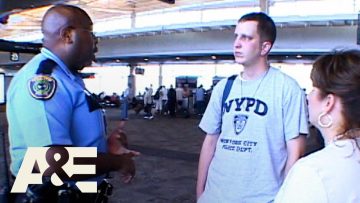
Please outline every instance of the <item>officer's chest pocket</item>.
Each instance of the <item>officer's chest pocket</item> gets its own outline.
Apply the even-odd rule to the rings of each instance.
[[[87,95],[87,94],[85,95],[89,110],[89,112],[92,112],[98,109],[101,109],[102,107],[99,101],[99,98],[94,94]]]

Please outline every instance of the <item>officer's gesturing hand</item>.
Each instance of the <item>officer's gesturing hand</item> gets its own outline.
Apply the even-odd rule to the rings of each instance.
[[[125,183],[129,183],[133,178],[135,174],[135,168],[134,163],[132,158],[136,156],[140,155],[140,153],[136,151],[128,149],[128,142],[127,137],[124,131],[119,128],[117,129],[116,129],[112,132],[107,140],[108,148],[110,154],[119,155],[120,155],[123,163],[124,163],[122,168],[118,171],[121,173],[122,181]]]
[[[136,156],[140,155],[140,153],[136,151],[128,149],[128,140],[125,132],[119,128],[117,129],[116,129],[112,132],[107,140],[108,147],[109,153],[113,154],[117,154],[120,155],[126,153],[130,153]]]
[[[133,178],[134,178],[135,174],[135,165],[133,159],[132,159],[135,155],[132,153],[126,153],[121,155],[120,154],[122,160],[120,161],[123,163],[122,167],[118,170],[120,174],[121,178],[124,183],[130,183]]]

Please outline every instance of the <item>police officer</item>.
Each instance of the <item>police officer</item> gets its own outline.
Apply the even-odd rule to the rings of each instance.
[[[79,72],[84,67],[90,65],[95,58],[96,47],[97,41],[92,31],[92,21],[85,11],[77,7],[69,5],[57,5],[50,8],[45,14],[42,21],[43,45],[41,52],[28,62],[16,75],[13,79],[8,90],[7,99],[7,115],[9,126],[11,165],[11,172],[16,177],[28,147],[37,147],[50,146],[55,153],[63,146],[83,147],[97,147],[98,153],[96,160],[96,179],[100,181],[106,172],[117,170],[121,172],[125,182],[129,182],[135,174],[135,167],[132,157],[139,154],[137,152],[125,149],[118,141],[119,133],[113,132],[106,141],[105,129],[103,113],[95,98],[86,89]],[[38,194],[39,198],[46,202],[55,202],[57,197],[53,196],[46,200],[48,194]],[[112,150],[107,149],[110,144]],[[16,199],[22,201],[21,196]],[[52,174],[44,174],[45,177]]]

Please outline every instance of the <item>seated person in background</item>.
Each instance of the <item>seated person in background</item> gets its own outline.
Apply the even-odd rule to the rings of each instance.
[[[321,57],[314,63],[311,77],[313,84],[313,91],[308,95],[309,119],[312,124],[319,129],[325,141],[325,148],[300,160],[293,166],[283,184],[275,200],[275,203],[348,203],[360,202],[360,120],[360,50],[347,50],[343,51],[336,51]]]
[[[120,98],[117,94],[117,93],[114,92],[110,98],[110,102],[116,106],[116,107],[119,106],[120,106]]]

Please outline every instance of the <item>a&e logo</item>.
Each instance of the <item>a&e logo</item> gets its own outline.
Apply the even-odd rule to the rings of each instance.
[[[29,184],[43,184],[42,180],[43,174],[51,174],[50,178],[53,185],[60,186],[64,184],[60,177],[66,177],[71,178],[73,175],[78,174],[87,175],[96,173],[96,166],[93,164],[75,164],[86,158],[97,158],[97,151],[96,147],[56,147],[56,150],[47,150],[51,147],[29,147],[24,157],[22,164],[12,188],[11,193],[25,193]],[[97,193],[97,181],[77,181],[75,184],[82,193]],[[39,173],[33,172],[33,167],[37,164],[39,171]]]

